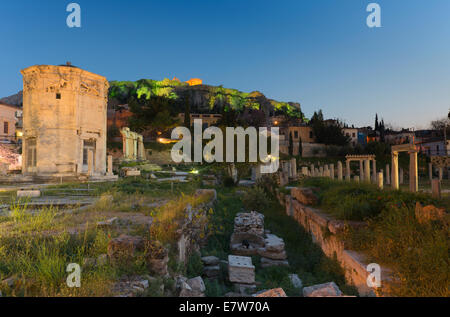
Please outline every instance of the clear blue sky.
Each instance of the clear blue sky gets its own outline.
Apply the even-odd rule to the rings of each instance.
[[[177,77],[184,80],[194,77],[202,78],[205,83],[238,89],[247,92],[258,90],[276,100],[300,102],[308,118],[317,109],[322,108],[326,117],[344,119],[347,123],[359,126],[373,124],[375,113],[397,127],[426,127],[430,121],[446,115],[450,107],[450,0],[378,0],[382,10],[382,28],[369,29],[366,24],[368,0],[270,0],[181,0],[161,1],[77,0],[82,9],[82,29],[69,29],[66,25],[66,6],[73,1],[57,0],[0,1],[0,97],[14,94],[23,87],[19,70],[35,64],[60,64],[68,61],[87,70],[104,75],[110,80],[135,80],[143,78],[159,79]]]

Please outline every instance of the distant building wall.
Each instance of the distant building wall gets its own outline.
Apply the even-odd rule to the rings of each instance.
[[[21,111],[21,108],[14,106],[6,104],[0,102],[0,138],[1,140],[5,139],[13,141],[16,139],[16,124],[18,121],[16,114],[17,112]]]

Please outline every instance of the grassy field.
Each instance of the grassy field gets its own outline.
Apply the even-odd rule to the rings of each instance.
[[[450,296],[448,285],[450,285],[450,265],[448,249],[450,243],[449,234],[448,212],[450,204],[450,197],[445,197],[440,200],[431,199],[430,194],[388,190],[379,190],[375,185],[339,182],[323,178],[311,178],[304,181],[301,186],[315,187],[319,189],[319,202],[318,207],[338,219],[351,220],[365,220],[369,227],[356,230],[349,229],[342,237],[347,243],[350,249],[361,251],[369,256],[369,261],[385,265],[393,270],[396,283],[392,284],[391,294],[397,296]],[[415,215],[415,206],[418,201],[424,206],[431,204],[444,208],[447,212],[447,220],[419,223]]]
[[[131,263],[123,264],[119,263],[113,264],[107,261],[99,265],[82,267],[82,288],[69,288],[66,284],[67,273],[66,268],[69,263],[83,264],[86,259],[96,259],[106,254],[108,242],[113,238],[123,233],[134,236],[141,236],[150,241],[157,239],[166,244],[171,252],[172,236],[177,226],[170,226],[179,218],[184,216],[184,207],[189,203],[194,207],[198,204],[204,202],[205,196],[195,197],[191,194],[198,188],[198,183],[178,183],[170,184],[159,184],[141,179],[125,179],[115,183],[93,184],[88,185],[93,191],[87,194],[97,198],[96,203],[88,208],[68,210],[46,207],[31,211],[26,202],[18,200],[11,196],[11,212],[0,217],[0,281],[12,277],[15,281],[11,287],[0,282],[0,290],[4,296],[108,296],[117,295],[114,287],[119,280],[128,276],[146,276],[150,274],[145,262],[145,254],[139,254]],[[139,296],[166,296],[174,293],[174,280],[156,277],[146,291]],[[46,193],[57,195],[75,188],[80,188],[80,183],[49,187]],[[97,226],[98,222],[118,216],[119,224],[105,228]],[[183,268],[173,264],[170,269],[184,274]],[[160,290],[162,284],[166,285],[164,293]],[[148,229],[152,220],[152,230]]]

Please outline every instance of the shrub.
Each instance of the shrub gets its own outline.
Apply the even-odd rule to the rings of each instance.
[[[263,189],[259,187],[253,187],[247,191],[242,199],[244,206],[247,210],[261,211],[265,209],[269,204],[269,200],[268,202],[267,196]]]

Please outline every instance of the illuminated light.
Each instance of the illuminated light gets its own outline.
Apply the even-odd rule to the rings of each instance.
[[[157,141],[158,143],[165,144],[169,144],[178,142],[178,140],[174,140],[165,138],[158,138]]]
[[[190,172],[192,174],[199,174],[199,171],[195,169]]]
[[[17,135],[18,137],[22,137],[23,136],[23,132],[17,132]]]
[[[274,124],[277,125],[278,125],[278,121],[275,121]]]
[[[163,133],[158,131],[157,134],[160,135]]]

